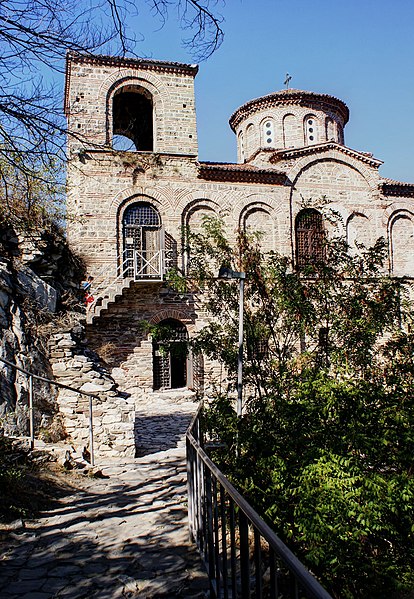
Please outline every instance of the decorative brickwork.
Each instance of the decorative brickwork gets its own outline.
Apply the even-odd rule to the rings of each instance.
[[[204,214],[218,214],[223,218],[230,239],[234,239],[238,227],[262,230],[261,242],[264,251],[273,250],[291,257],[292,267],[297,263],[297,233],[294,223],[306,200],[317,205],[324,198],[341,217],[338,230],[346,235],[351,251],[358,251],[358,243],[370,244],[381,236],[388,238],[390,250],[389,268],[395,275],[414,276],[414,185],[382,179],[377,171],[382,162],[370,154],[348,148],[344,143],[344,129],[350,113],[343,102],[329,95],[297,90],[286,90],[253,100],[235,111],[230,120],[238,148],[238,164],[198,162],[194,90],[195,66],[148,60],[70,56],[68,62],[65,106],[69,122],[68,213],[76,217],[68,223],[68,238],[73,247],[85,260],[97,291],[116,278],[113,288],[107,288],[89,321],[87,333],[89,345],[106,357],[107,365],[119,387],[138,402],[154,393],[153,343],[143,324],[175,319],[184,325],[190,338],[202,326],[206,318],[199,298],[171,293],[162,283],[168,254],[175,254],[176,266],[185,272],[185,227],[199,228]],[[146,238],[132,218],[127,231],[124,214],[138,214],[143,206],[152,206],[160,220],[159,232]],[[207,381],[209,373],[219,379],[217,365],[188,356],[187,383],[194,389],[204,387],[193,373],[202,370]],[[112,145],[115,132],[120,132],[137,147],[142,143],[153,150],[127,151],[114,149]],[[154,274],[149,251],[161,255],[160,273]],[[144,109],[130,118],[152,122],[128,121],[135,100]],[[136,275],[143,272],[152,280],[142,280]],[[329,235],[331,223],[322,223]],[[110,355],[101,348],[110,346]],[[125,268],[125,254],[130,261]]]

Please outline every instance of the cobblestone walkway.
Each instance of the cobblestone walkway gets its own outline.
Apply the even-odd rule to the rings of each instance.
[[[189,542],[186,515],[186,489],[184,432],[196,407],[192,401],[174,398],[172,402],[158,398],[152,409],[140,412],[136,423],[141,457],[124,461],[96,461],[105,478],[85,481],[85,488],[61,499],[51,511],[42,514],[38,521],[27,523],[25,528],[15,531],[3,550],[0,565],[0,596],[4,599],[70,599],[95,598],[103,599],[130,598],[207,598],[208,583],[194,546]]]

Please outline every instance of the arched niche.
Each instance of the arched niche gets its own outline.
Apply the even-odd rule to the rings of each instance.
[[[283,143],[285,148],[289,148],[294,147],[301,145],[299,142],[299,130],[297,118],[295,115],[288,113],[283,118]]]
[[[336,134],[335,124],[332,118],[328,117],[325,120],[325,137],[326,141],[337,141]]]
[[[262,252],[267,253],[275,250],[275,222],[269,208],[265,205],[256,204],[248,206],[241,215],[240,224],[244,231],[247,233],[257,234],[257,242]]]
[[[216,217],[218,206],[210,200],[204,199],[199,199],[191,203],[184,211],[182,217],[182,223],[184,228],[183,235],[183,268],[184,272],[188,273],[190,268],[192,236],[205,233],[204,225],[206,218]]]
[[[363,247],[367,248],[371,246],[373,242],[373,233],[370,222],[367,216],[362,213],[354,212],[348,219],[346,223],[346,237],[350,253],[359,253]]]
[[[188,210],[185,216],[185,224],[187,229],[189,233],[194,234],[202,233],[204,230],[204,222],[207,217],[214,217],[216,214],[215,210],[213,206],[202,201],[199,203],[195,204],[192,208]]]
[[[414,215],[410,212],[404,210],[393,215],[389,225],[390,237],[391,260],[392,274],[395,276],[414,276],[414,270],[413,266],[414,260]]]
[[[255,129],[254,125],[251,123],[247,126],[246,130],[245,139],[245,153],[247,158],[252,154],[255,148]]]
[[[245,161],[245,155],[244,140],[244,136],[242,131],[240,131],[238,135],[238,146],[239,158],[239,162],[242,163]]]

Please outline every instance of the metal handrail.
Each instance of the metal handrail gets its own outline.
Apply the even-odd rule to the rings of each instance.
[[[134,279],[137,280],[147,277],[151,279],[155,277],[161,277],[163,273],[163,254],[165,250],[157,249],[159,250],[144,250],[136,251],[134,257]],[[142,261],[140,265],[137,264],[137,257]]]
[[[29,376],[29,411],[30,433],[30,448],[34,450],[34,413],[33,380],[34,379],[49,383],[57,387],[69,390],[85,396],[89,397],[89,428],[90,444],[91,466],[95,466],[94,453],[93,422],[93,407],[92,400],[94,399],[100,402],[103,402],[97,395],[77,389],[73,387],[54,381],[50,379],[30,372],[25,369],[18,366],[5,359],[0,357],[0,362],[1,362]]]
[[[154,280],[157,276],[161,281],[164,271],[164,254],[165,250],[161,249],[153,250],[142,250],[128,249],[123,252],[123,263],[118,268],[119,274],[114,278],[106,277],[94,291],[93,295],[94,299],[87,307],[87,313],[95,313],[98,301],[104,299],[107,293],[112,289],[116,289],[117,283],[125,279],[131,278],[125,276],[126,272],[130,271],[134,274],[130,277],[135,281]],[[138,258],[142,259],[142,264],[138,265]],[[133,255],[128,255],[131,251]]]
[[[291,551],[262,519],[206,454],[202,447],[203,442],[200,424],[201,404],[186,433],[187,455],[188,500],[188,512],[190,532],[196,543],[203,559],[209,576],[211,597],[233,599],[250,599],[253,590],[255,599],[260,599],[265,596],[271,599],[288,596],[296,599],[300,596],[315,599],[332,599],[329,594]],[[269,587],[264,595],[264,565],[270,574]],[[283,570],[288,572],[289,576],[282,576]],[[267,551],[262,545],[267,545]]]
[[[102,282],[94,291],[94,300],[87,308],[88,312],[94,311],[97,304],[98,300],[103,299],[108,291],[112,288],[120,281],[124,279],[124,273],[129,264],[134,258],[126,256],[123,261],[119,268],[119,274],[115,278],[107,277]],[[126,250],[123,251],[123,257],[126,253]]]

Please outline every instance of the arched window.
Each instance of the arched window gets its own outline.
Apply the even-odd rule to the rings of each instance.
[[[265,120],[262,124],[262,147],[275,147],[274,130],[274,125],[273,120],[269,118]]]
[[[153,104],[152,95],[146,90],[137,86],[130,85],[123,87],[114,94],[112,110],[113,118],[113,147],[118,150],[135,151],[153,151]]]
[[[122,222],[123,238],[123,269],[125,277],[132,277],[136,280],[143,279],[159,279],[162,277],[161,234],[161,220],[158,211],[148,202],[139,202],[128,206],[124,213]]]
[[[317,125],[318,125],[316,117],[313,115],[308,115],[305,119],[304,123],[305,135],[305,144],[308,145],[313,144],[318,142],[317,134]]]
[[[158,329],[157,338],[153,340],[153,389],[156,390],[181,388],[187,386],[187,365],[188,343],[188,333],[184,324],[177,320],[171,318],[160,321]]]
[[[314,209],[304,209],[298,213],[295,223],[296,245],[296,262],[299,269],[305,267],[310,264],[322,261],[324,258],[324,247],[323,243],[324,235],[323,221],[321,213]]]
[[[239,150],[239,162],[243,162],[245,161],[245,157],[244,142],[243,132],[240,132],[238,138],[239,138],[239,142],[238,146]]]

